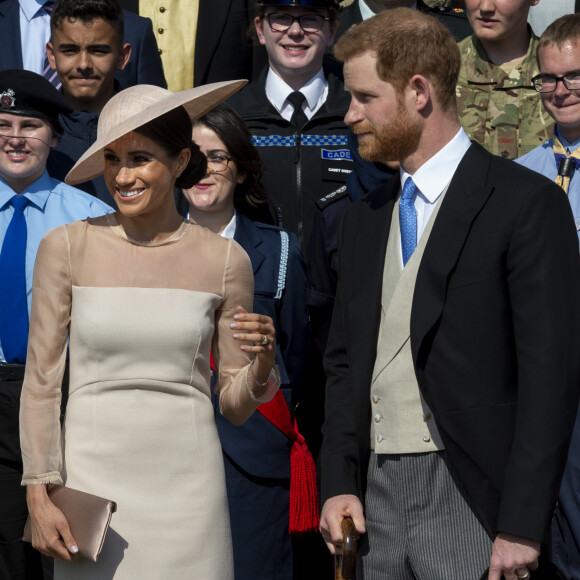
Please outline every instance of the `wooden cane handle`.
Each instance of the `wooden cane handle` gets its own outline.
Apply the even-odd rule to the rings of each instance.
[[[342,555],[335,557],[335,580],[355,580],[356,574],[356,558],[358,534],[353,521],[351,517],[345,517],[342,521],[341,525],[343,536]]]

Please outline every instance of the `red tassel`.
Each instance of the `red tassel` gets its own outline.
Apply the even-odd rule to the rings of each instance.
[[[295,430],[298,435],[298,440],[294,442],[291,451],[290,514],[289,531],[290,535],[299,535],[310,532],[318,532],[320,523],[319,512],[319,505],[315,466],[313,458],[302,435],[298,433],[297,427],[295,422]]]
[[[278,391],[272,400],[259,406],[257,410],[269,421],[290,439],[294,442],[291,449],[290,460],[291,470],[290,493],[289,531],[290,535],[299,535],[310,532],[319,532],[319,506],[315,464],[304,438],[299,432],[296,420],[292,418],[282,392]]]
[[[294,442],[291,449],[290,458],[291,477],[290,484],[289,529],[290,535],[299,535],[310,532],[318,533],[320,521],[319,514],[319,504],[315,464],[304,438],[299,432],[296,420],[293,421],[282,392],[278,391],[272,400],[259,406],[257,410],[271,423]],[[210,367],[215,371],[213,356],[210,351]]]

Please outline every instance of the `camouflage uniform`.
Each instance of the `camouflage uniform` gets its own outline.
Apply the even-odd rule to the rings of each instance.
[[[539,93],[535,91],[531,80],[539,71],[536,58],[537,38],[532,34],[527,53],[523,61],[508,74],[488,59],[486,52],[479,40],[473,35],[459,43],[462,62],[456,91],[459,117],[464,128],[470,138],[481,144],[492,153],[507,158],[514,159],[523,155],[552,137],[554,122],[543,108]]]

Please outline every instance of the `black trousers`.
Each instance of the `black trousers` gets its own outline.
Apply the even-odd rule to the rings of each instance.
[[[53,560],[43,556],[29,544],[22,541],[22,533],[28,514],[26,500],[26,488],[21,485],[22,467],[19,438],[19,415],[20,397],[22,381],[0,381],[0,580],[52,580]]]

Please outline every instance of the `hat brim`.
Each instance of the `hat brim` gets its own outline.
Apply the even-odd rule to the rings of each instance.
[[[92,180],[103,173],[105,164],[103,150],[113,142],[134,130],[180,106],[184,107],[192,121],[202,116],[228,98],[247,84],[248,80],[235,80],[204,85],[176,93],[150,85],[136,85],[118,93],[104,107],[100,115],[96,141],[79,159],[64,179],[66,183],[73,185]]]

